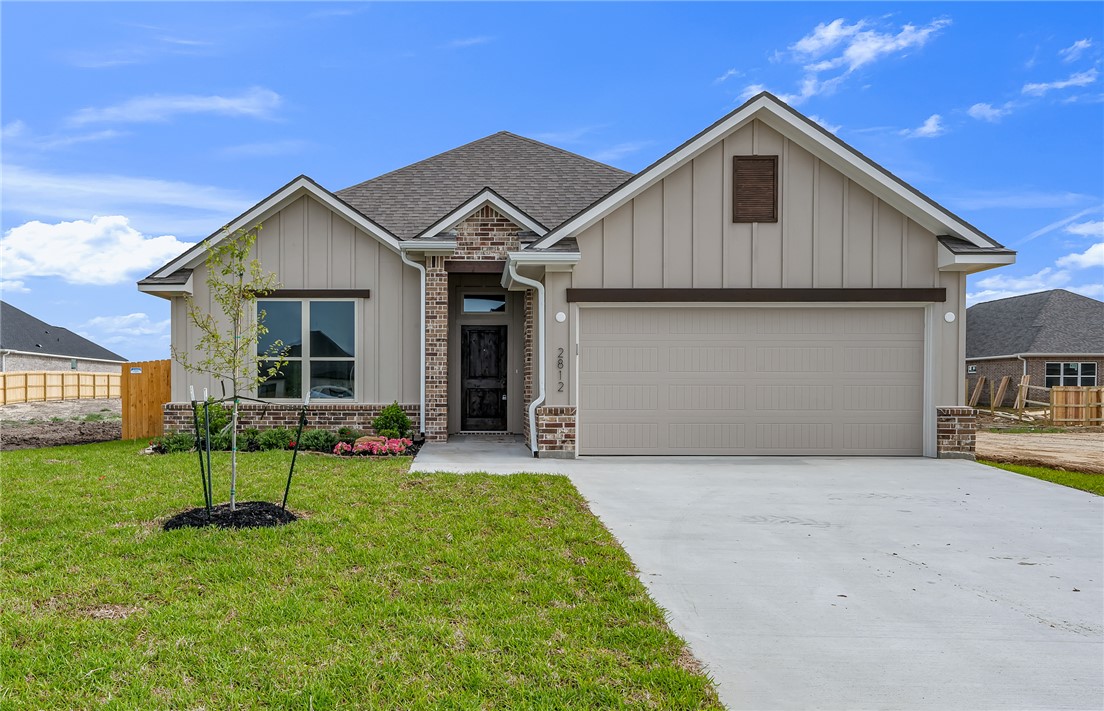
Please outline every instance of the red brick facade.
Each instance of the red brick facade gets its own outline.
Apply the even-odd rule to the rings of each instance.
[[[939,407],[937,411],[937,457],[944,458],[975,459],[976,430],[976,411],[969,407]]]
[[[966,366],[967,371],[968,393],[972,393],[979,377],[985,377],[987,381],[977,405],[989,406],[989,382],[993,383],[994,393],[999,386],[1001,379],[1005,376],[1012,377],[1003,401],[998,406],[1013,407],[1016,395],[1016,388],[1024,371],[1024,361],[1012,357],[1002,359],[967,361]],[[1046,362],[1096,362],[1097,378],[1097,385],[1104,384],[1104,358],[1081,356],[1049,357],[1025,357],[1031,387],[1046,387]],[[1034,400],[1047,400],[1043,393],[1034,389],[1029,399]],[[971,366],[975,367],[976,373],[969,372]]]
[[[425,399],[426,415],[425,419],[426,439],[431,442],[442,442],[447,440],[448,430],[448,359],[449,309],[448,274],[444,268],[444,257],[429,255],[426,259],[426,312]]]
[[[536,374],[535,369],[535,332],[536,300],[533,290],[527,290],[524,295],[523,372],[524,376],[523,393],[523,406],[524,410],[523,431],[526,442],[530,441],[531,433],[531,424],[529,420],[529,407],[533,400],[534,396]]]
[[[537,407],[538,435],[538,449],[542,456],[553,456],[574,457],[576,450],[576,407],[572,406],[558,407]]]
[[[325,404],[310,404],[307,413],[306,428],[335,430],[344,426],[363,431],[372,431],[372,422],[386,404]],[[270,429],[278,427],[297,428],[301,406],[296,404],[277,404],[263,405],[255,403],[239,403],[240,424],[244,428]],[[169,402],[164,405],[163,418],[166,432],[193,431],[194,427],[193,415],[190,403]],[[419,411],[418,404],[399,404],[411,419],[416,430]]]
[[[451,259],[461,261],[505,261],[507,252],[520,250],[519,236],[520,228],[489,205],[485,205],[456,226],[456,249]]]

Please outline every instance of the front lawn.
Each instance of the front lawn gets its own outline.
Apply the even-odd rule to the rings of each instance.
[[[1091,473],[1075,472],[1036,466],[1029,466],[996,462],[983,460],[979,460],[981,463],[998,468],[1089,492],[1099,495],[1104,496],[1104,475]]]
[[[194,455],[139,456],[140,442],[113,443],[0,453],[3,480],[0,609],[0,706],[83,709],[105,704],[120,708],[596,708],[600,707],[719,708],[714,691],[632,572],[631,562],[565,478],[552,476],[410,475],[406,458],[378,461],[301,456],[289,505],[305,518],[283,528],[235,530],[194,529],[163,532],[158,524],[167,516],[203,502]],[[290,455],[282,451],[241,455],[239,500],[279,500]],[[226,500],[227,454],[216,453],[216,500]]]

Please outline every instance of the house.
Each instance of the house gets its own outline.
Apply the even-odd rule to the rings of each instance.
[[[0,301],[0,372],[35,371],[69,371],[120,373],[125,358],[93,342],[66,329],[48,324],[6,302]]]
[[[1029,375],[1031,384],[1038,387],[1071,386],[1093,386],[1104,383],[1100,378],[1104,367],[1104,302],[1060,289],[1056,289],[975,304],[966,310],[966,377],[972,386],[980,376],[997,385],[1004,376],[1012,376],[1012,386],[1018,384],[1022,375]],[[1001,405],[1012,406],[1015,398],[1015,387],[1009,387]],[[988,405],[988,393],[983,390],[982,401]],[[1031,399],[1045,399],[1036,394]]]
[[[255,251],[264,266],[278,274],[282,287],[261,301],[271,338],[302,342],[319,330],[344,346],[337,350],[301,349],[271,389],[291,404],[316,387],[344,387],[349,396],[312,403],[312,423],[365,425],[382,404],[397,400],[413,414],[430,442],[461,432],[522,432],[535,455],[557,457],[597,454],[830,454],[972,456],[972,411],[964,407],[965,275],[1013,262],[1015,254],[898,179],[772,95],[763,92],[635,175],[513,134],[499,133],[334,193],[301,175],[231,222],[230,229],[264,223]],[[138,283],[141,290],[171,300],[173,345],[190,350],[197,340],[185,317],[185,294],[207,304],[203,246],[194,247]],[[187,386],[219,388],[175,366],[166,427],[188,428]],[[248,407],[246,423],[263,425],[295,421],[290,408]]]

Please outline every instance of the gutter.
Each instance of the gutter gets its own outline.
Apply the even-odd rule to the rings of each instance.
[[[410,260],[405,251],[400,249],[399,254],[402,262],[418,270],[420,277],[421,308],[420,313],[420,346],[421,352],[419,410],[419,430],[424,436],[425,432],[426,412],[426,269],[424,264]]]
[[[130,362],[125,360],[116,360],[78,356],[59,354],[53,353],[33,352],[9,349],[0,349],[0,353],[5,357],[10,354],[35,356],[39,357],[76,359],[79,360],[117,364],[121,365]]]
[[[534,457],[538,456],[538,430],[536,416],[536,410],[544,401],[546,397],[545,348],[545,294],[544,285],[538,281],[519,275],[517,271],[517,265],[512,254],[507,263],[507,269],[510,277],[518,283],[535,289],[538,297],[537,312],[537,322],[538,344],[537,350],[538,368],[538,394],[529,406],[530,447]]]
[[[1004,360],[1014,358],[1022,360],[1026,357],[1041,358],[1041,357],[1071,359],[1069,360],[1089,358],[1104,358],[1104,353],[1030,353],[1009,354],[996,356],[978,357],[968,357],[964,359],[967,362],[976,361],[999,360]]]

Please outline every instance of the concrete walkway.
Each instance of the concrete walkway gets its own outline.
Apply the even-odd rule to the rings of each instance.
[[[655,601],[668,611],[671,624],[715,677],[724,703],[732,709],[1101,709],[1104,694],[1104,498],[968,462],[920,459],[768,458],[596,458],[548,460],[530,459],[522,446],[521,456],[496,455],[475,470],[566,472],[636,564]]]

